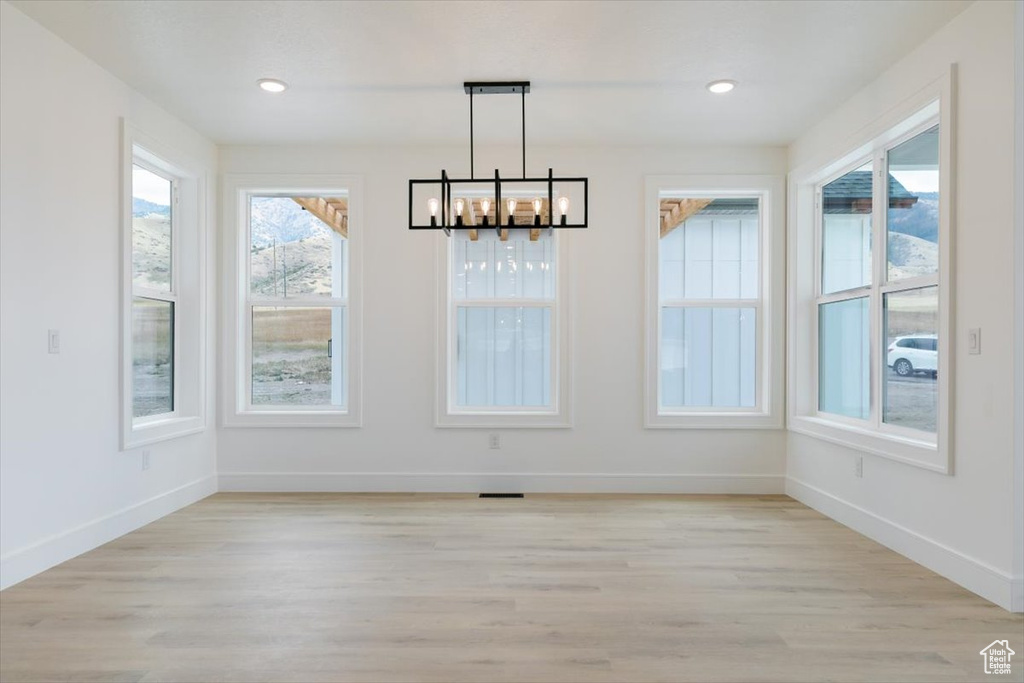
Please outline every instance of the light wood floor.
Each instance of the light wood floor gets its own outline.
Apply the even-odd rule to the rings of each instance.
[[[459,495],[218,494],[0,593],[0,678],[4,681],[799,681],[984,681],[980,650],[994,640],[1008,638],[1021,659],[1013,662],[1013,681],[1024,673],[1024,621],[784,496],[529,496],[524,500],[485,500]]]

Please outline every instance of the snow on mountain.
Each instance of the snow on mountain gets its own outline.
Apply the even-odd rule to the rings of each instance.
[[[279,244],[293,242],[314,237],[329,237],[331,229],[310,213],[304,210],[290,198],[278,197],[253,197],[251,203],[251,217],[252,245],[257,248],[269,246],[275,242]]]

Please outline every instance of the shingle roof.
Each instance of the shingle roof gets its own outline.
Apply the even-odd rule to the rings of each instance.
[[[824,213],[866,213],[870,211],[870,201],[872,197],[872,171],[858,171],[848,173],[823,187],[823,203]],[[908,207],[916,202],[918,198],[907,190],[902,184],[889,174],[889,197],[891,206]]]

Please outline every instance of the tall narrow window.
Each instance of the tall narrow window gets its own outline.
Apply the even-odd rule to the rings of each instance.
[[[121,447],[126,449],[198,432],[205,428],[204,386],[206,341],[204,280],[205,266],[205,180],[208,169],[125,123],[123,131],[122,181],[121,398]]]
[[[821,296],[818,301],[819,313],[818,373],[819,407],[821,411],[858,419],[866,419],[869,414],[870,390],[870,338],[869,297],[872,280],[872,241],[873,177],[871,161],[822,186],[819,192],[821,231]]]
[[[553,349],[557,301],[557,260],[555,256],[555,237],[546,233],[533,242],[521,233],[503,242],[493,231],[482,231],[476,241],[469,240],[468,231],[459,231],[451,237],[451,320],[452,328],[451,361],[453,393],[452,411],[508,412],[513,411],[553,411],[555,394]]]
[[[340,194],[328,196],[291,196],[247,194],[248,229],[248,279],[244,313],[248,335],[245,391],[249,410],[322,410],[345,411],[348,405],[347,383],[348,315],[348,198]]]
[[[783,223],[782,178],[769,176],[651,176],[647,182],[647,222],[645,232],[647,265],[646,375],[645,426],[657,428],[780,428],[781,383],[771,381],[780,366],[782,309],[771,306],[773,298],[781,296],[783,247],[771,226]]]
[[[542,229],[536,232],[519,228],[496,233],[494,229],[455,230],[445,239],[440,254],[445,276],[439,292],[439,357],[437,425],[445,427],[566,427],[570,426],[569,319],[566,297],[567,283],[565,250],[569,236],[557,230]],[[480,198],[464,198],[470,205],[469,216],[484,216]],[[519,203],[529,208],[530,202],[524,200]]]
[[[918,134],[888,151],[885,160],[887,168],[886,252],[885,263],[886,283],[882,290],[883,343],[886,349],[882,407],[883,423],[933,433],[937,430],[938,393],[937,389],[939,329],[939,127],[935,126]]]
[[[175,307],[177,303],[176,266],[173,256],[175,217],[175,179],[137,159],[132,167],[131,250],[132,285],[131,324],[131,390],[132,417],[137,420],[173,414],[176,407],[175,395],[176,345]]]
[[[759,265],[759,198],[684,198],[662,197],[661,208],[664,215],[659,242],[659,284],[660,336],[659,411],[665,413],[696,408],[731,409],[753,409],[757,404],[757,321],[760,302]]]

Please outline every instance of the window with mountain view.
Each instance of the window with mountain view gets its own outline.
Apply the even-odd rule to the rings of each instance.
[[[174,181],[154,169],[135,163],[132,169],[132,199],[131,240],[132,290],[131,320],[132,418],[145,418],[172,413],[175,408],[174,384],[175,366],[175,308],[177,301],[173,253],[173,211]]]
[[[818,300],[818,408],[819,412],[933,434],[937,431],[939,354],[939,127],[933,124],[876,153],[871,160],[817,188],[821,263]],[[872,375],[879,379],[877,399],[871,395]],[[872,354],[872,334],[877,334],[875,346],[879,352]],[[872,409],[876,399],[880,409]]]
[[[344,196],[248,196],[248,290],[246,300],[249,334],[249,404],[255,409],[344,409],[347,404],[346,386],[348,269],[348,200]]]

